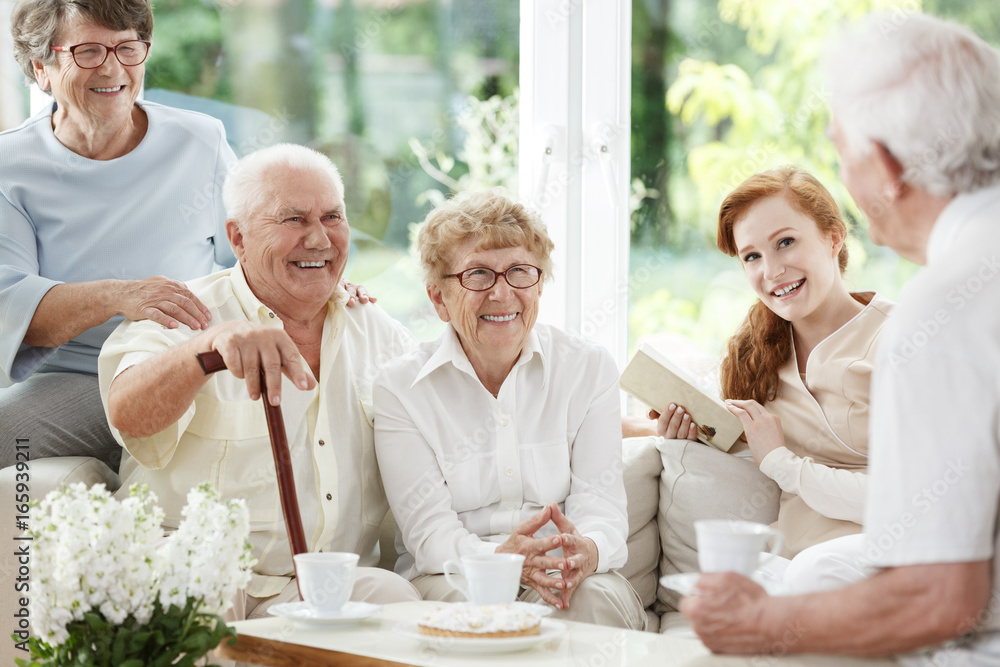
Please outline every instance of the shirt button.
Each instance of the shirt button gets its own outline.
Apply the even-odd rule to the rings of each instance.
[[[506,467],[504,472],[507,477],[511,477],[514,475],[514,471],[513,467],[509,466],[507,467]]]
[[[326,499],[329,501],[333,500],[332,499],[332,494],[328,493],[326,495]]]
[[[268,312],[268,316],[273,319],[274,317],[275,319],[275,314],[272,312]]]
[[[509,510],[513,510],[517,508],[515,503],[506,503],[505,505],[505,509]]]
[[[509,421],[509,417],[506,415],[502,415],[499,420],[500,426],[504,426],[508,425]]]
[[[319,446],[321,446],[325,445],[325,441],[321,439],[318,442]]]

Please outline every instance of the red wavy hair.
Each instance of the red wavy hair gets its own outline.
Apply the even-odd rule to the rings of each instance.
[[[791,327],[787,321],[779,317],[758,300],[729,342],[721,367],[721,385],[723,397],[729,399],[753,399],[763,404],[774,399],[777,393],[779,369],[792,355]],[[793,165],[759,173],[747,179],[725,198],[720,208],[717,235],[717,247],[730,256],[737,256],[737,247],[734,238],[734,226],[744,218],[753,204],[767,197],[784,196],[791,206],[812,219],[823,234],[831,237],[835,232],[846,238],[847,228],[835,200],[828,190],[811,174]],[[838,260],[841,273],[847,268],[848,252],[846,242],[839,251]]]

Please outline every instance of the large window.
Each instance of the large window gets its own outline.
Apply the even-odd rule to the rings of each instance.
[[[799,0],[633,0],[632,47],[632,193],[629,328],[631,349],[645,335],[669,333],[688,340],[715,357],[756,298],[747,286],[737,259],[724,256],[715,247],[716,212],[724,196],[743,179],[759,171],[791,163],[812,171],[835,194],[853,229],[850,264],[846,277],[850,289],[878,290],[893,300],[916,267],[868,241],[865,219],[839,181],[837,155],[824,133],[828,122],[828,100],[818,62],[825,42],[844,20],[879,8],[904,13],[920,10],[964,22],[993,44],[1000,44],[1000,4],[971,0],[838,0],[834,2],[803,2]]]

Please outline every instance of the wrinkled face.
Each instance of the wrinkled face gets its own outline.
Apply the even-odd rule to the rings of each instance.
[[[70,52],[54,52],[56,57],[53,64],[43,66],[40,62],[34,61],[36,79],[42,89],[51,88],[52,94],[60,108],[71,114],[77,113],[94,118],[107,120],[124,118],[130,113],[141,89],[146,64],[128,67],[123,66],[113,53],[109,53],[104,63],[96,69],[84,69],[77,66]],[[111,48],[124,41],[139,39],[135,30],[115,31],[88,23],[80,19],[70,19],[57,36],[57,46],[71,46],[83,43],[99,43]]]
[[[322,171],[291,169],[283,166],[271,170],[264,179],[270,185],[270,193],[262,210],[255,212],[241,230],[234,220],[227,221],[227,230],[237,256],[253,291],[263,303],[281,312],[302,308],[309,310],[321,308],[329,301],[340,281],[348,259],[350,234],[342,197],[333,181]]]
[[[891,190],[887,175],[874,150],[863,156],[849,144],[838,122],[834,118],[828,129],[828,134],[840,156],[840,178],[869,221],[869,235],[874,243],[896,248],[899,240],[907,236],[907,230],[893,208],[894,198],[888,194]]]
[[[838,255],[844,240],[837,235],[831,237],[823,234],[813,219],[794,208],[784,196],[778,195],[759,200],[751,206],[745,217],[734,225],[733,233],[739,256],[749,283],[765,305],[778,316],[792,323],[807,318],[821,308],[839,277]]]
[[[444,321],[452,323],[469,358],[496,358],[499,362],[507,363],[520,352],[537,318],[539,297],[542,291],[542,282],[527,288],[513,288],[500,275],[491,289],[483,291],[470,291],[461,286],[457,278],[443,278],[427,287],[428,293],[440,318]],[[500,273],[517,264],[539,265],[537,256],[523,247],[488,250],[477,249],[479,239],[470,239],[454,250],[450,261],[445,267],[445,274],[456,274],[473,267],[485,267]]]

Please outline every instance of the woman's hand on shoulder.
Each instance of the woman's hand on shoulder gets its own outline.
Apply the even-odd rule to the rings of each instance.
[[[785,445],[780,419],[766,410],[762,405],[755,400],[727,400],[726,404],[731,413],[739,418],[743,427],[751,453],[755,461],[759,466],[764,458],[772,451]]]
[[[183,282],[160,276],[154,276],[140,280],[123,280],[114,282],[115,300],[114,310],[128,319],[135,321],[142,320],[152,320],[170,329],[174,329],[183,324],[195,330],[207,329],[212,315],[207,307],[193,294]]]
[[[371,295],[363,285],[350,282],[346,279],[341,279],[341,285],[348,295],[347,306],[350,307],[355,305],[355,303],[376,303],[377,297]]]

